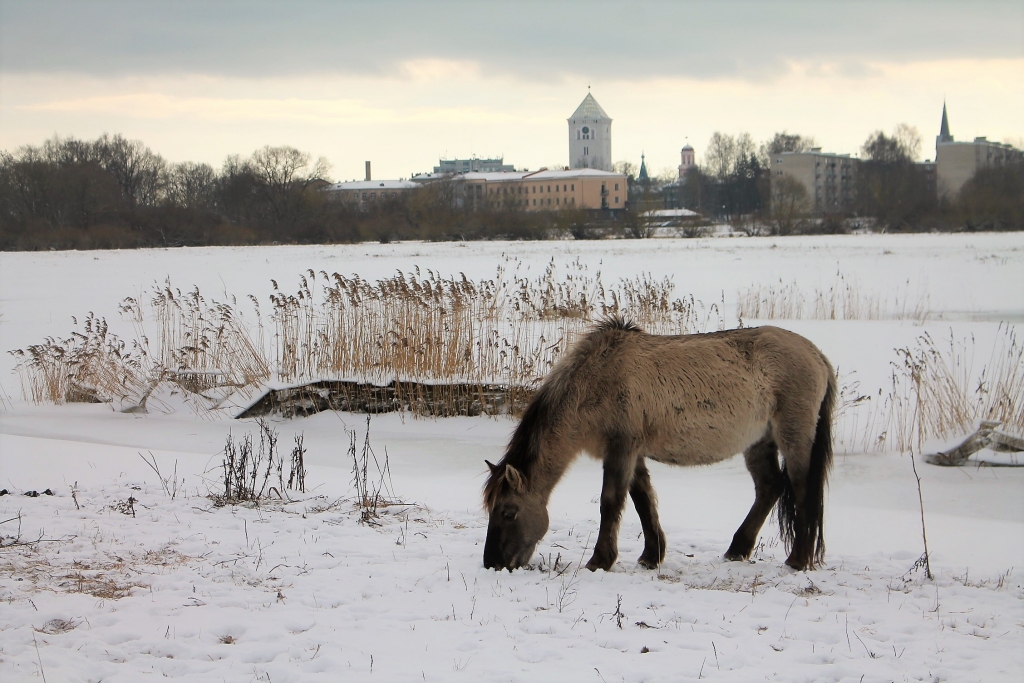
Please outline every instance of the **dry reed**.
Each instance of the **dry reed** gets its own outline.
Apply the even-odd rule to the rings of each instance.
[[[796,282],[785,284],[752,286],[737,293],[737,316],[741,319],[878,320],[882,319],[924,321],[929,317],[929,300],[926,293],[911,294],[909,280],[905,285],[903,291],[893,294],[892,298],[885,298],[880,295],[866,293],[856,280],[837,272],[835,284],[827,289],[815,288],[813,297],[808,297]]]
[[[146,401],[160,383],[175,384],[199,411],[217,406],[230,394],[241,404],[269,381],[303,386],[322,380],[344,380],[372,386],[394,385],[393,404],[438,415],[467,413],[498,385],[509,393],[508,407],[520,405],[566,349],[594,320],[620,314],[655,333],[689,333],[723,326],[719,303],[706,307],[692,297],[672,298],[673,281],[643,276],[606,287],[599,272],[593,274],[577,259],[562,274],[552,260],[540,274],[531,278],[521,262],[507,257],[494,278],[471,282],[464,274],[446,278],[433,271],[402,273],[373,282],[359,277],[306,271],[295,294],[284,293],[274,280],[270,304],[270,335],[266,335],[258,301],[251,295],[252,317],[246,318],[235,299],[227,303],[207,300],[196,287],[184,293],[167,282],[154,288],[148,302],[129,297],[120,304],[121,315],[134,327],[135,338],[129,346],[108,331],[106,322],[89,315],[82,333],[16,351],[24,396],[32,402],[119,401],[126,410],[145,410]],[[444,386],[460,387],[445,400]]]
[[[841,379],[843,394],[837,417],[837,439],[851,451],[919,450],[923,442],[968,436],[983,419],[995,421],[1018,433],[1024,433],[1024,348],[1013,325],[1002,323],[989,357],[977,372],[975,340],[971,337],[957,341],[951,332],[947,342],[939,344],[928,334],[921,335],[914,344],[895,350],[897,360],[892,362],[889,386],[872,395],[861,395],[857,381],[851,375]]]

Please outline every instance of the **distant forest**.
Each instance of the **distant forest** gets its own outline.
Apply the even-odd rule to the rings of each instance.
[[[457,184],[450,179],[429,183],[402,196],[379,200],[363,210],[351,203],[331,200],[322,190],[330,180],[327,161],[290,147],[264,147],[248,157],[228,156],[219,170],[206,163],[169,163],[140,141],[109,134],[92,141],[56,137],[36,146],[0,152],[0,250],[82,249],[286,243],[295,244],[406,240],[543,239],[561,235],[580,238],[652,236],[656,222],[648,210],[679,207],[697,210],[707,219],[679,228],[679,235],[700,236],[711,221],[725,221],[750,234],[836,233],[859,227],[890,231],[1024,230],[1024,164],[981,170],[954,199],[939,201],[915,159],[920,143],[916,131],[903,125],[892,135],[876,132],[863,145],[855,202],[846,214],[810,216],[797,191],[786,205],[771,196],[767,160],[772,153],[808,149],[814,141],[782,132],[757,147],[746,133],[735,137],[715,132],[705,153],[705,162],[679,184],[672,178],[638,178],[635,166],[626,162],[615,165],[630,178],[630,200],[625,211],[616,216],[578,210],[529,212],[509,203],[470,212],[460,206]]]

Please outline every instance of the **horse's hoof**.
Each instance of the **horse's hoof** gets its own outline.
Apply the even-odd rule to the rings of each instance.
[[[736,553],[726,553],[723,558],[727,561],[735,562],[742,561],[746,561],[749,556]]]
[[[587,563],[586,568],[593,572],[599,570],[603,570],[608,571],[614,564],[614,560],[610,562],[603,561],[596,558],[593,558]]]
[[[658,557],[652,553],[644,552],[638,560],[638,564],[645,569],[655,569],[664,561],[663,557]]]

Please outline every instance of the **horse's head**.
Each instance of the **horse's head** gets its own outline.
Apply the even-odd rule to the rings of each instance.
[[[508,464],[494,465],[488,462],[491,474],[485,488],[485,503],[489,513],[489,522],[484,551],[484,566],[489,569],[512,569],[526,565],[532,556],[537,545],[548,529],[549,520],[545,501],[541,495],[531,491],[528,480],[519,470]]]

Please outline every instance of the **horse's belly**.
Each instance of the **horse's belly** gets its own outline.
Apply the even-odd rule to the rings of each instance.
[[[710,424],[702,426],[693,425],[675,431],[667,438],[657,440],[649,444],[647,457],[662,463],[678,465],[693,465],[712,464],[732,457],[763,438],[768,429],[768,420],[751,420],[739,425],[732,423],[729,429],[722,429]]]

